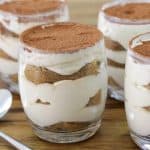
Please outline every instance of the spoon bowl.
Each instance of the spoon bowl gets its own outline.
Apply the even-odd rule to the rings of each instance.
[[[10,108],[12,104],[12,95],[9,90],[4,89],[0,89],[0,119],[4,117]]]

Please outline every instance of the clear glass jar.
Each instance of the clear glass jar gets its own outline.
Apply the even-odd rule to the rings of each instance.
[[[107,93],[107,81],[106,58],[103,48],[103,42],[101,39],[93,45],[85,48],[77,49],[79,45],[74,43],[78,41],[72,38],[75,36],[80,39],[83,45],[88,42],[81,40],[87,34],[92,34],[89,38],[93,37],[93,35],[90,27],[74,23],[62,23],[36,27],[23,33],[22,38],[22,49],[20,55],[20,63],[19,80],[21,97],[25,112],[32,124],[33,129],[36,135],[45,140],[57,143],[69,143],[82,141],[94,135],[100,126],[103,112],[104,111]],[[41,39],[43,34],[46,33],[47,41],[50,45],[54,42],[47,39],[58,41],[56,42],[60,47],[59,43],[63,44],[61,51],[53,52],[53,48],[49,49],[49,52],[38,48],[39,45],[44,47],[44,43],[32,46],[24,42],[24,38],[31,33],[35,34],[38,33],[37,43],[39,43],[38,39]],[[74,45],[76,50],[77,51],[65,52],[66,44]],[[99,32],[94,26],[94,30],[99,33]],[[91,31],[87,32],[87,27]],[[56,26],[56,32],[54,31]],[[40,35],[39,32],[43,32]],[[33,41],[32,37],[30,41]],[[65,41],[71,41],[69,43]]]
[[[25,30],[36,25],[47,23],[63,21],[68,21],[69,17],[68,7],[66,2],[62,0],[58,1],[59,0],[56,1],[61,4],[54,4],[54,3],[51,5],[57,5],[59,6],[54,9],[53,9],[49,6],[50,8],[47,7],[45,13],[41,8],[35,9],[34,10],[34,6],[32,11],[31,6],[32,0],[30,1],[22,0],[24,1],[19,1],[15,0],[11,1],[6,1],[6,0],[0,3],[0,80],[4,81],[5,87],[9,88],[12,92],[18,93],[19,92],[18,87],[18,55],[20,47],[19,40],[19,35]],[[45,5],[45,3],[48,3],[48,0],[40,1],[42,0],[36,0],[38,1],[33,1],[33,7],[35,4],[35,8],[37,4],[40,3],[41,5]],[[9,8],[12,6],[13,9]],[[43,12],[37,12],[39,11],[37,10],[41,11]]]
[[[118,17],[111,16],[106,13],[105,14],[105,10],[114,6],[120,5],[123,6],[126,4],[133,3],[149,3],[149,0],[133,0],[135,1],[127,0],[122,0],[124,1],[118,0],[120,1],[116,1],[109,3],[105,4],[100,11],[99,16],[98,24],[98,28],[103,32],[105,41],[105,46],[107,53],[108,61],[108,65],[109,85],[109,93],[108,91],[109,96],[116,99],[116,100],[120,100],[124,101],[124,82],[125,64],[126,52],[128,48],[128,43],[130,39],[139,34],[146,33],[144,32],[149,32],[150,26],[150,17],[148,20],[146,19],[133,20],[120,18]],[[129,13],[131,13],[130,12],[126,12]],[[131,11],[132,14],[132,9]]]
[[[138,50],[140,52],[134,51],[135,47],[137,50],[137,46],[147,44],[144,42],[148,42],[150,43],[150,33],[147,33],[142,35],[138,36],[131,41],[127,56],[126,64],[125,79],[125,104],[126,112],[128,123],[130,129],[130,133],[132,138],[135,142],[141,149],[148,150],[150,149],[150,49],[146,48],[148,46],[144,46]],[[145,51],[147,51],[145,56],[141,54]],[[149,45],[150,48],[150,44]]]

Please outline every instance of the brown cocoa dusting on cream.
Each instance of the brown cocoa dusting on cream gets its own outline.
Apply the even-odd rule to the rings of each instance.
[[[60,0],[12,0],[14,1],[10,1],[0,4],[0,10],[3,11],[14,14],[25,15],[31,15],[41,13],[43,13],[55,10],[61,7],[66,3],[64,0],[64,2]]]
[[[29,46],[37,49],[42,52],[57,53],[71,53],[93,46],[102,39],[102,35],[100,31],[95,27],[94,26],[84,25],[76,23],[72,23],[69,22],[65,23],[57,23],[52,25],[38,26],[30,29],[24,32],[21,36],[21,41]]]
[[[123,4],[119,4],[115,6],[110,7],[105,9],[104,11],[107,15],[115,17],[122,19],[137,20],[150,20],[150,3],[143,2],[137,3],[133,2],[135,3],[130,2],[130,3]]]

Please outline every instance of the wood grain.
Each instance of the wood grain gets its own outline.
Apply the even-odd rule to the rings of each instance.
[[[125,115],[123,103],[108,99],[107,103],[106,108],[104,115],[104,117],[101,128],[95,136],[87,141],[76,144],[54,144],[46,142],[41,140],[33,134],[31,127],[26,118],[22,108],[19,96],[14,96],[13,106],[7,116],[0,121],[0,130],[28,145],[28,146],[34,150],[67,150],[65,149],[72,150],[81,150],[79,149],[86,150],[137,150],[138,148],[137,147],[131,140],[128,129]],[[105,0],[68,0],[69,6],[71,10],[71,20],[74,21],[95,25],[97,24],[97,21],[98,11],[101,5],[104,1]],[[9,146],[10,145],[5,142],[6,141],[0,140],[0,150],[13,150],[13,148]]]
[[[8,114],[4,119],[0,121],[0,130],[18,139],[22,142],[26,144],[34,150],[66,150],[67,148],[70,150],[81,150],[79,149],[86,150],[136,150],[138,149],[135,144],[131,141],[128,130],[125,115],[123,103],[108,99],[105,111],[101,129],[98,132],[94,137],[84,142],[83,142],[76,144],[52,144],[41,140],[33,134],[32,130],[29,123],[28,122],[21,106],[20,99],[18,96],[14,96],[13,106],[9,113]],[[12,148],[5,142],[1,140],[0,141],[0,150],[11,150]]]

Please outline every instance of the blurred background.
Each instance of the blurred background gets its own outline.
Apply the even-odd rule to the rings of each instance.
[[[103,3],[110,1],[112,0],[67,0],[68,4],[69,4],[69,8],[71,15],[71,20],[74,21],[78,22],[83,23],[94,25],[97,25],[98,14],[99,10]]]

